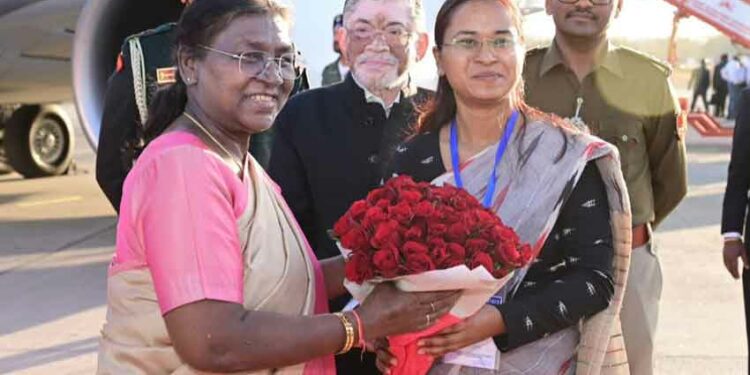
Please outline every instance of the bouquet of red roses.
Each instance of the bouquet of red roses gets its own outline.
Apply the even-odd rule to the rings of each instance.
[[[392,369],[393,374],[425,374],[432,364],[432,357],[416,355],[416,342],[418,338],[433,334],[475,313],[508,282],[513,271],[528,264],[533,254],[529,245],[521,243],[514,230],[504,225],[498,216],[481,205],[477,199],[464,190],[449,185],[435,186],[428,183],[417,183],[407,176],[399,176],[390,180],[383,186],[370,192],[366,199],[355,202],[345,214],[336,222],[332,232],[346,258],[346,275],[345,286],[356,299],[363,301],[378,282],[393,281],[400,290],[415,292],[420,291],[463,290],[462,296],[448,315],[423,332],[390,337],[391,350],[398,360],[398,367]]]

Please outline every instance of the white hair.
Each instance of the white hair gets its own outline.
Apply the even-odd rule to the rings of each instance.
[[[411,18],[416,31],[422,32],[426,31],[425,14],[422,0],[398,0],[401,1],[406,1],[409,3],[411,10]],[[346,0],[344,5],[343,14],[344,24],[346,25],[349,15],[353,12],[355,8],[362,0]],[[394,1],[392,0],[369,0],[372,1]]]

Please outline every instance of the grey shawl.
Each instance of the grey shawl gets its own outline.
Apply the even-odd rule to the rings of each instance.
[[[613,270],[615,293],[609,307],[579,325],[561,331],[501,355],[496,370],[481,370],[446,364],[436,365],[429,374],[545,374],[574,373],[578,375],[601,374],[628,374],[628,367],[621,332],[619,317],[630,260],[631,242],[631,212],[625,183],[620,167],[620,159],[616,148],[600,139],[568,127],[556,127],[545,119],[531,119],[523,126],[517,127],[497,171],[498,180],[492,207],[507,226],[513,227],[523,242],[530,243],[536,252],[540,251],[551,231],[566,200],[578,182],[587,163],[594,160],[606,185],[615,251]],[[465,188],[476,197],[482,199],[487,188],[487,177],[494,162],[496,145],[492,145],[460,167]],[[434,184],[454,184],[453,172],[449,171],[433,181]],[[518,287],[528,268],[516,271],[511,287]]]

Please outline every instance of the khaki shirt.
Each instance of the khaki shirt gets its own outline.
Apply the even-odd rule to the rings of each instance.
[[[579,116],[594,134],[616,146],[620,152],[622,168],[630,196],[634,226],[649,223],[656,226],[673,210],[687,193],[686,153],[684,141],[685,122],[680,112],[669,78],[672,70],[666,65],[631,49],[612,45],[608,46],[595,69],[580,82],[572,71],[566,67],[559,50],[554,43],[550,47],[533,49],[528,52],[523,73],[526,85],[526,99],[529,105],[565,118],[573,118],[576,113],[579,98],[583,98]]]

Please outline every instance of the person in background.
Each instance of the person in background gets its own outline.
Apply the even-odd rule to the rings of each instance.
[[[724,117],[726,114],[726,101],[728,93],[728,85],[726,80],[722,76],[722,71],[728,62],[728,54],[722,54],[718,63],[714,66],[712,76],[712,83],[713,93],[711,98],[711,102],[714,106],[714,116],[719,117]]]
[[[707,67],[707,63],[705,59],[701,59],[700,64],[693,72],[688,84],[688,88],[692,90],[693,94],[690,110],[692,112],[694,111],[698,98],[702,99],[704,112],[708,112],[709,108],[707,97],[707,92],[710,85],[710,73]]]
[[[655,341],[662,284],[662,271],[652,236],[653,231],[677,206],[687,193],[687,165],[684,138],[686,124],[680,110],[669,77],[672,70],[666,65],[633,49],[617,46],[609,40],[608,31],[626,2],[622,0],[547,0],[546,11],[552,15],[556,29],[554,40],[549,47],[534,49],[528,53],[524,70],[527,103],[535,108],[567,118],[618,148],[632,208],[632,246],[631,265],[621,315],[628,360],[631,374],[648,375],[653,374]]]
[[[335,17],[333,23],[333,50],[339,55],[336,60],[325,67],[323,71],[321,85],[324,86],[328,86],[339,82],[343,80],[349,72],[349,68],[346,64],[339,45],[339,41],[341,29],[343,26],[343,15],[340,14]]]
[[[746,337],[750,348],[750,264],[748,257],[750,238],[750,201],[748,197],[750,190],[750,89],[745,89],[742,93],[734,131],[731,155],[728,170],[727,182],[723,204],[721,229],[724,240],[723,253],[724,264],[730,274],[736,279],[742,278],[745,312]],[[741,277],[738,269],[738,262],[741,258],[742,268]],[[747,366],[750,373],[750,359]]]
[[[275,140],[272,151],[269,174],[279,185],[283,194],[320,259],[338,256],[341,252],[327,233],[355,200],[363,198],[383,180],[387,164],[399,144],[408,133],[415,117],[415,107],[429,97],[430,92],[416,87],[410,76],[411,69],[427,52],[429,41],[424,24],[424,11],[421,0],[346,0],[343,12],[343,26],[340,46],[351,70],[343,82],[309,91],[292,98],[279,115],[274,126]],[[336,358],[338,371],[343,374],[377,374],[373,356],[365,354],[365,363],[357,353]],[[341,299],[331,303],[332,310],[342,309],[349,299]]]
[[[736,117],[739,109],[738,105],[741,92],[745,85],[746,79],[746,70],[742,63],[739,55],[735,55],[721,71],[722,78],[724,78],[728,85],[729,101],[727,118],[733,121]]]

